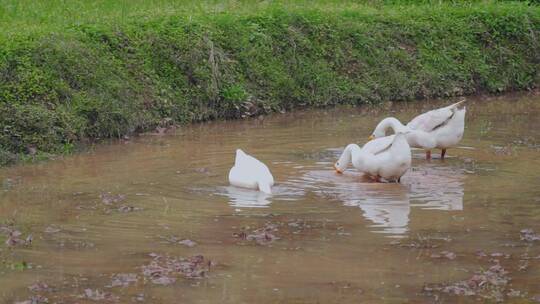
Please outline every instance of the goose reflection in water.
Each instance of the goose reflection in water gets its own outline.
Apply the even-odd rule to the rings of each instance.
[[[321,196],[328,197],[342,201],[345,206],[358,207],[362,210],[364,217],[373,223],[374,232],[383,233],[395,236],[404,235],[408,230],[408,226],[410,209],[408,188],[400,184],[393,183],[389,184],[373,183],[367,178],[360,173],[351,171],[337,176],[334,172],[324,171],[308,171],[304,176],[304,180],[311,185],[311,190]],[[315,181],[318,181],[318,185],[314,185]]]
[[[265,208],[269,206],[271,202],[272,195],[260,191],[256,191],[249,189],[245,189],[232,186],[227,186],[229,187],[225,187],[225,194],[229,199],[229,206],[237,208]]]
[[[458,211],[463,210],[463,183],[464,175],[460,169],[442,164],[426,164],[420,167],[415,167],[404,175],[401,184],[389,183],[373,183],[361,173],[351,170],[337,176],[333,171],[319,168],[329,166],[333,163],[318,163],[316,167],[300,176],[295,176],[277,185],[275,193],[271,195],[257,191],[230,186],[222,188],[218,193],[228,198],[229,205],[234,208],[269,208],[273,200],[277,199],[281,201],[301,199],[308,191],[325,198],[337,199],[347,206],[360,208],[364,217],[372,223],[371,227],[373,232],[382,233],[394,237],[404,236],[409,230],[408,226],[411,214],[415,208],[448,211]]]
[[[427,166],[420,169],[411,170],[404,176],[401,184],[387,184],[373,183],[360,173],[352,171],[342,175],[338,175],[325,170],[308,171],[302,179],[310,186],[312,191],[322,196],[331,197],[343,202],[345,206],[359,207],[362,211],[365,218],[373,223],[370,227],[375,228],[373,232],[383,233],[395,237],[402,236],[408,232],[408,227],[412,207],[423,209],[448,210],[463,210],[463,173],[457,169],[443,166]]]
[[[238,208],[265,208],[269,207],[273,200],[288,201],[296,201],[304,196],[304,190],[295,186],[288,182],[284,182],[273,187],[273,194],[269,194],[259,191],[231,186],[224,187],[216,193],[226,197],[230,200],[228,202],[231,207]]]

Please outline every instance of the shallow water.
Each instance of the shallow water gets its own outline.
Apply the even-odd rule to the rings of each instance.
[[[468,99],[465,136],[459,147],[449,150],[447,160],[424,161],[423,151],[413,150],[413,167],[402,179],[402,184],[373,184],[352,169],[339,176],[333,172],[332,165],[345,145],[352,142],[363,143],[379,120],[390,114],[406,121],[421,112],[447,104],[456,100],[387,104],[379,106],[310,111],[275,115],[254,120],[205,123],[179,129],[165,136],[149,135],[95,147],[92,151],[50,162],[6,168],[0,171],[0,220],[4,228],[21,231],[21,242],[12,246],[3,243],[8,237],[0,232],[0,303],[48,299],[49,303],[141,302],[154,303],[335,303],[381,302],[389,303],[468,302],[503,300],[522,303],[540,295],[540,242],[533,239],[540,231],[540,96],[532,94]],[[269,164],[277,183],[272,196],[228,186],[226,178],[238,147]],[[201,254],[212,263],[197,265],[208,272],[194,279],[173,271],[164,277],[177,280],[170,285],[158,285],[160,273],[145,273],[152,261],[191,257]],[[500,267],[496,280],[483,273],[492,266]],[[459,290],[461,281],[479,285]],[[23,244],[28,233],[34,237],[30,244]],[[261,240],[255,235],[266,228]],[[131,274],[119,280],[116,274]],[[524,229],[537,231],[520,233]]]

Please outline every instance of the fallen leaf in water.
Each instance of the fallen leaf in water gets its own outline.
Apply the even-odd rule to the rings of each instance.
[[[487,257],[487,254],[482,250],[477,250],[476,252],[476,256],[480,258],[485,257]]]
[[[172,277],[164,276],[160,276],[158,277],[154,277],[151,279],[152,283],[159,285],[168,285],[172,284],[176,282],[176,278]]]
[[[529,242],[540,241],[540,235],[536,234],[535,234],[534,230],[530,229],[522,229],[520,232],[520,238],[521,240]]]
[[[183,240],[182,240],[177,243],[183,245],[184,245],[188,247],[193,247],[197,245],[197,243],[191,240],[187,239]]]
[[[536,256],[529,256],[528,253],[525,253],[521,255],[520,258],[521,259],[527,260],[534,259],[540,259],[540,255]]]
[[[431,258],[445,258],[450,260],[454,260],[456,258],[456,254],[452,252],[448,251],[441,251],[440,253],[436,254],[431,254]]]
[[[45,283],[41,282],[40,282],[36,282],[28,287],[28,289],[32,292],[49,292],[53,290]]]
[[[507,254],[499,252],[495,252],[490,254],[491,257],[502,257],[506,259],[509,259],[511,255],[509,254]]]
[[[8,237],[7,238],[5,242],[6,246],[26,245],[30,245],[31,244],[33,239],[32,234],[29,234],[25,239],[21,238],[22,234],[20,231],[11,226],[0,226],[0,232]]]
[[[237,233],[233,233],[233,237],[234,237],[249,241],[254,241],[260,245],[268,245],[280,238],[273,234],[278,231],[277,224],[267,223],[261,228],[255,229],[250,232],[242,231]],[[244,228],[249,230],[249,227]]]
[[[253,233],[248,235],[247,234],[246,240],[251,241],[255,241],[257,244],[262,245],[267,245],[278,239],[280,239],[270,232],[264,231],[257,231]]]
[[[236,238],[243,239],[245,240],[247,236],[247,234],[243,231],[239,232],[236,232],[231,235]]]
[[[33,296],[28,300],[17,302],[14,303],[16,304],[42,304],[49,303],[48,298],[45,297],[40,295],[36,295],[34,296]]]
[[[198,168],[194,169],[195,172],[203,174],[207,174],[209,173],[209,169],[207,168]]]
[[[295,222],[290,222],[289,221],[288,226],[292,227],[299,228],[301,227],[301,223],[294,221]]]
[[[528,269],[529,265],[529,261],[527,260],[520,260],[519,263],[518,267],[518,271],[524,271]]]
[[[101,291],[97,289],[93,290],[89,288],[88,288],[84,290],[84,294],[85,295],[81,296],[94,301],[114,301],[114,302],[118,301],[118,297],[117,297],[110,293]]]
[[[109,192],[107,193],[102,193],[100,196],[100,197],[102,201],[105,205],[111,205],[111,204],[120,202],[125,200],[125,195],[120,194],[116,195],[112,194]]]
[[[61,231],[61,229],[57,227],[49,226],[43,231],[46,233],[51,233],[49,234],[56,233],[57,233]]]
[[[466,280],[455,282],[456,283],[430,284],[424,286],[423,291],[424,293],[431,294],[434,292],[439,292],[461,296],[477,296],[481,298],[492,300],[499,302],[504,301],[505,289],[509,282],[508,273],[501,265],[497,264],[490,267],[488,270],[476,272],[473,276]]]
[[[12,230],[9,234],[9,236],[14,237],[18,237],[22,235],[22,233],[20,231],[16,230]]]
[[[123,273],[119,274],[116,274],[112,276],[112,281],[110,287],[126,287],[130,285],[132,283],[136,283],[138,279],[137,275],[133,273]]]
[[[492,145],[491,148],[494,149],[494,153],[497,155],[501,155],[506,156],[513,155],[515,152],[515,147],[512,145],[509,144],[505,146],[496,146]]]
[[[193,247],[197,245],[197,243],[191,240],[187,239],[182,239],[176,236],[172,235],[173,236],[159,236],[160,238],[165,240],[167,243],[184,245],[185,246],[189,247]]]
[[[100,300],[104,300],[105,298],[105,294],[104,292],[100,292],[99,290],[85,289],[84,292],[86,297],[92,300],[96,300],[94,301]]]
[[[144,294],[140,293],[142,294],[137,294],[136,296],[132,298],[132,301],[140,302],[144,302],[145,301]]]
[[[126,205],[123,205],[118,208],[119,213],[120,212],[125,213],[136,211],[142,210],[142,208],[135,207]]]
[[[508,297],[523,297],[527,294],[518,290],[510,289],[510,290],[507,294]]]
[[[400,247],[404,247],[414,249],[432,249],[440,247],[438,246],[440,245],[423,242],[414,242],[414,241],[410,243],[403,243],[399,244]]]
[[[173,258],[168,256],[164,256],[153,253],[149,255],[154,259],[147,265],[142,266],[142,272],[145,278],[149,279],[152,283],[162,285],[169,285],[174,283],[177,277],[183,277],[189,279],[199,279],[204,277],[213,264],[211,261],[205,259],[202,255],[198,255],[187,258]]]

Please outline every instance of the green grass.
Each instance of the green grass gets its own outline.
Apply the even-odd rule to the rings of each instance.
[[[120,136],[149,129],[159,125],[248,116],[291,108],[371,103],[387,100],[407,100],[488,92],[494,93],[535,88],[540,81],[539,64],[540,7],[526,3],[477,1],[472,3],[392,1],[205,1],[187,1],[143,0],[61,1],[0,0],[0,164],[28,158],[29,150],[41,155],[70,153],[82,141]]]
[[[483,5],[500,5],[489,1],[431,0],[276,0],[183,0],[179,1],[167,0],[96,0],[92,1],[80,0],[0,0],[0,38],[10,38],[21,35],[25,36],[30,33],[47,34],[54,32],[63,32],[75,25],[91,23],[95,23],[113,26],[132,22],[134,19],[145,20],[151,20],[157,17],[174,16],[203,16],[219,14],[242,15],[248,15],[274,9],[301,12],[312,10],[337,12],[339,11],[352,10],[366,14],[398,14],[405,10],[418,10],[422,11],[426,9],[438,10],[458,7],[465,8]],[[518,4],[523,6],[528,4]]]

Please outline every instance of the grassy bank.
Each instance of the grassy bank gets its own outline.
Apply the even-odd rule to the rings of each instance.
[[[321,1],[290,4],[275,2],[208,2],[203,5],[197,2],[147,1],[27,1],[1,0],[0,25],[3,30],[0,37],[0,163],[5,164],[35,153],[68,153],[81,141],[112,137],[150,129],[156,126],[222,118],[235,118],[300,107],[318,107],[339,104],[375,103],[384,100],[406,100],[488,92],[492,93],[533,88],[540,84],[540,7],[524,3],[427,4],[417,5]]]

